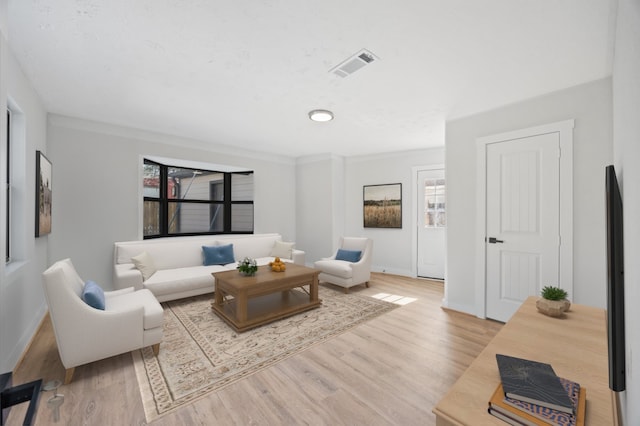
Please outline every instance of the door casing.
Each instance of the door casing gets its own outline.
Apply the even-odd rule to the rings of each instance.
[[[560,209],[559,213],[560,233],[559,275],[559,286],[564,289],[571,295],[573,294],[573,161],[573,129],[576,122],[572,119],[559,122],[482,137],[476,140],[477,173],[476,178],[476,239],[475,296],[476,316],[480,318],[486,318],[486,212],[486,152],[488,144],[551,133],[558,133],[560,142]]]

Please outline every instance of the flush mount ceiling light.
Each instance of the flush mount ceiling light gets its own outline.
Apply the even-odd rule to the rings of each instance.
[[[316,109],[318,110],[313,110],[308,113],[309,117],[312,121],[320,122],[324,122],[332,120],[334,117],[332,112],[327,110],[326,110]]]

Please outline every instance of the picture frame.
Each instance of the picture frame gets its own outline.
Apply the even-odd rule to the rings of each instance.
[[[402,183],[367,185],[363,186],[363,222],[365,228],[393,228],[397,229],[402,228]]]
[[[35,205],[36,210],[35,219],[35,238],[46,235],[51,232],[52,224],[52,164],[42,152],[38,150],[36,153],[36,174]]]

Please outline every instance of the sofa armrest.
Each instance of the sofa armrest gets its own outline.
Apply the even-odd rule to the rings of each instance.
[[[133,287],[135,291],[143,289],[143,279],[142,274],[131,262],[126,264],[118,264],[114,265],[114,289],[121,289],[129,287]]]
[[[357,262],[351,264],[354,282],[367,282],[370,280],[371,270],[371,249],[364,251],[361,259]]]
[[[329,257],[324,257],[319,260],[335,260],[337,255],[337,251]]]
[[[301,250],[293,249],[292,252],[292,259],[293,263],[305,266],[305,252]]]

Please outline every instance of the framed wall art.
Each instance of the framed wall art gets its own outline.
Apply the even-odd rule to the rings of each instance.
[[[369,185],[363,187],[363,206],[364,228],[402,228],[402,183],[395,183],[393,184]]]
[[[36,151],[36,195],[35,236],[38,237],[46,235],[51,232],[52,216],[52,164],[41,151]]]

